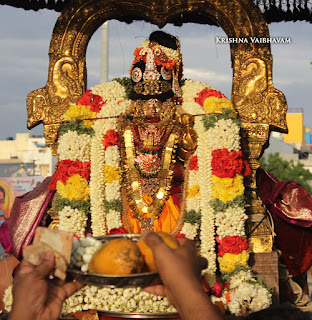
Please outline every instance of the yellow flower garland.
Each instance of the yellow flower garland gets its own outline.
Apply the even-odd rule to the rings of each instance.
[[[224,272],[230,272],[234,271],[235,267],[239,265],[246,268],[250,267],[248,265],[249,256],[248,252],[244,251],[240,252],[242,253],[237,254],[225,253],[222,257],[218,257],[219,266],[221,271]]]
[[[57,181],[57,190],[60,195],[64,198],[67,198],[71,200],[86,201],[88,200],[89,196],[89,188],[88,181],[80,176],[79,174],[76,174],[70,177],[69,177],[65,185],[61,181]]]
[[[93,119],[97,117],[97,113],[92,111],[91,112],[90,106],[72,104],[63,116],[63,120],[66,121],[74,121],[78,119],[82,120],[86,119]],[[85,120],[83,124],[87,127],[92,127],[95,121]]]
[[[218,113],[222,114],[222,110],[225,109],[229,110],[230,112],[230,117],[236,117],[236,112],[231,102],[231,101],[226,98],[220,98],[212,96],[207,98],[204,101],[203,107],[206,114],[217,113]]]
[[[223,178],[219,178],[219,177],[213,175],[212,179],[213,185],[213,198],[218,199],[219,199],[225,203],[226,202],[234,200],[237,196],[242,195],[244,192],[243,176],[239,174],[232,178],[227,177]]]
[[[109,165],[105,165],[104,168],[103,177],[104,175],[103,179],[105,183],[111,183],[114,181],[122,182],[121,181],[122,177],[122,173],[120,168],[111,166]]]

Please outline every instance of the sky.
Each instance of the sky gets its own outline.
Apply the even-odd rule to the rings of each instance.
[[[26,125],[27,119],[26,100],[27,94],[34,90],[45,86],[47,80],[49,59],[48,54],[50,40],[54,26],[59,14],[49,10],[41,10],[36,12],[0,5],[0,12],[0,123],[0,140],[15,136],[16,133],[29,132],[35,135],[43,134],[43,128],[42,124],[28,132]],[[312,128],[312,105],[311,101],[312,81],[312,32],[312,24],[305,22],[270,23],[269,28],[271,37],[291,37],[291,44],[272,44],[271,49],[273,57],[273,85],[285,94],[289,108],[304,108],[304,126]],[[180,38],[184,69],[184,76],[189,79],[204,81],[208,83],[214,88],[223,92],[227,97],[231,98],[232,74],[229,44],[216,44],[216,36],[226,37],[222,28],[195,24],[186,24],[181,27],[165,26],[162,30],[170,33]],[[133,52],[149,35],[153,31],[158,30],[157,26],[144,22],[136,22],[129,25],[113,20],[109,22],[109,78],[128,76],[133,59]],[[100,82],[101,50],[101,29],[98,29],[90,40],[87,51],[88,88]]]

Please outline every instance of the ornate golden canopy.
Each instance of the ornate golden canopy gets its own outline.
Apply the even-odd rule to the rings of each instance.
[[[27,96],[28,128],[32,128],[40,123],[44,124],[46,142],[56,155],[56,135],[61,117],[70,102],[74,102],[85,92],[87,75],[85,58],[88,42],[95,31],[106,21],[112,19],[127,21],[127,16],[151,22],[161,28],[174,19],[178,15],[194,13],[199,13],[207,15],[223,29],[229,38],[252,38],[265,39],[269,37],[269,30],[264,17],[259,8],[250,0],[155,0],[151,1],[135,0],[76,0],[62,11],[55,25],[51,40],[49,53],[50,59],[48,78],[47,84],[42,88],[33,91]],[[250,230],[258,229],[257,242],[252,243],[252,247],[256,251],[270,250],[271,242],[267,236],[269,232],[266,224],[262,223],[265,210],[256,193],[255,173],[262,150],[268,139],[270,130],[287,132],[286,121],[286,113],[287,107],[284,95],[273,86],[272,79],[272,58],[269,44],[263,41],[259,43],[230,43],[233,72],[233,79],[232,102],[238,113],[243,125],[242,132],[244,143],[244,150],[254,173],[246,185],[246,193],[249,204],[250,222]]]

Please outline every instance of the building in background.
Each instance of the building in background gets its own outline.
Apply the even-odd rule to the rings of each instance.
[[[42,136],[34,136],[29,133],[17,133],[15,139],[0,140],[0,177],[9,177],[21,169],[21,165],[23,165],[25,171],[32,176],[40,176],[44,177],[52,175],[55,161],[50,149],[50,148],[45,145],[45,138]]]
[[[307,148],[306,143],[307,143],[305,138],[306,136],[306,128],[304,125],[304,117],[303,108],[289,108],[286,117],[287,124],[288,128],[288,132],[287,134],[283,134],[284,142],[290,145],[295,149],[300,151],[301,152],[305,152],[311,150],[310,148]]]
[[[302,108],[289,108],[288,112],[286,116],[287,123],[288,129],[288,133],[284,134],[276,132],[271,132],[269,143],[269,147],[264,151],[264,157],[271,153],[279,153],[282,159],[289,161],[293,160],[295,164],[299,162],[303,164],[305,169],[307,169],[312,173],[312,148],[311,129],[304,127],[304,114]]]

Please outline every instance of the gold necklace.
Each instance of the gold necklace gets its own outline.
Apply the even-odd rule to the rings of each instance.
[[[153,200],[150,204],[146,203],[143,197],[142,189],[140,183],[140,176],[139,172],[135,166],[135,145],[130,125],[128,124],[124,130],[122,137],[122,141],[124,153],[122,156],[125,178],[126,194],[129,206],[135,218],[140,220],[142,230],[143,229],[153,229],[153,223],[154,219],[158,219],[161,213],[165,203],[164,201],[168,199],[173,175],[173,167],[175,162],[174,158],[178,140],[177,127],[171,132],[163,148],[162,166],[158,173],[159,181],[159,187],[157,192],[152,196]],[[152,218],[144,218],[140,211],[144,214],[152,213]]]

